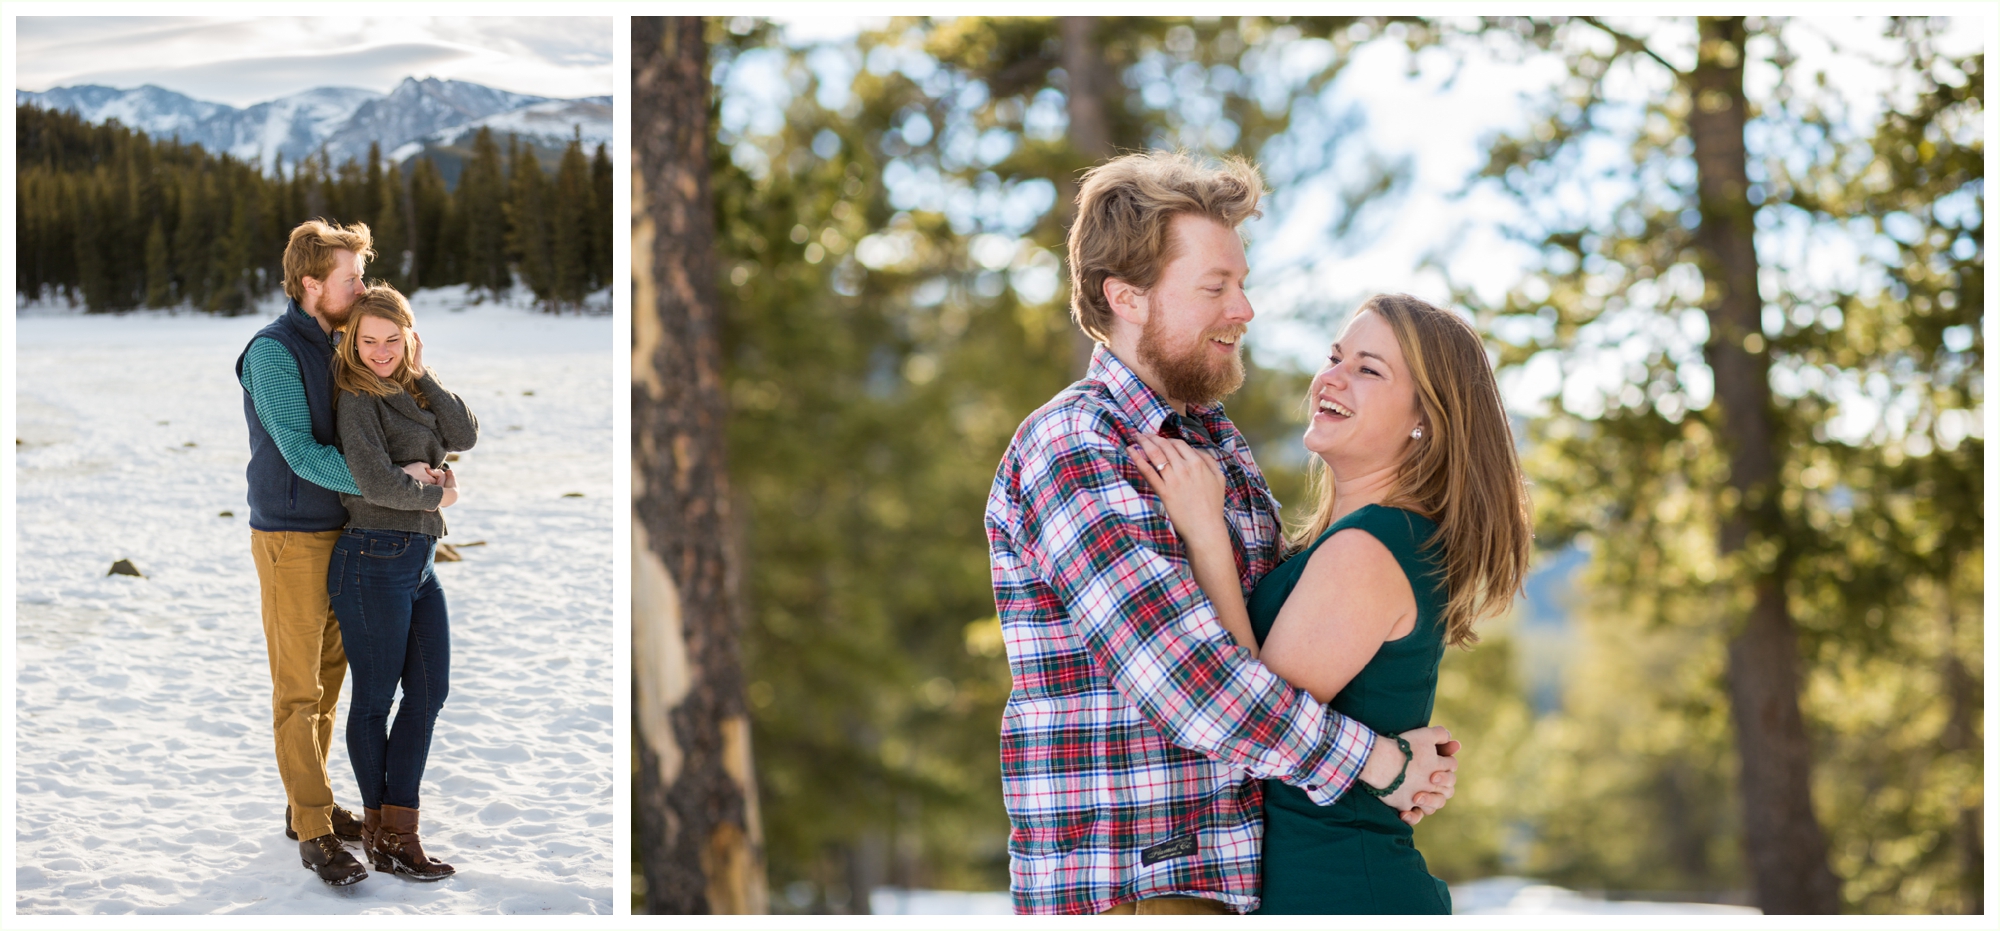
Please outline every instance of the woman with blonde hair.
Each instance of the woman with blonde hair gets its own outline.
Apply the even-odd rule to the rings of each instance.
[[[447,464],[447,453],[471,448],[477,440],[477,422],[461,398],[445,389],[423,362],[423,348],[407,301],[396,289],[377,283],[353,304],[344,335],[335,348],[336,417],[341,448],[360,494],[340,496],[350,515],[329,562],[328,590],[354,680],[345,739],[364,805],[363,846],[372,868],[426,881],[452,876],[454,868],[424,853],[418,835],[419,790],[435,720],[448,691],[450,643],[446,600],[432,570],[436,541],[447,533],[441,510],[458,501],[457,477]],[[402,467],[421,462],[434,482],[419,481]],[[403,696],[390,726],[390,711],[399,685]]]
[[[1357,310],[1311,384],[1305,447],[1315,455],[1317,506],[1291,542],[1291,554],[1243,598],[1223,507],[1223,483],[1218,465],[1179,440],[1142,437],[1134,453],[1140,471],[1161,497],[1200,583],[1227,629],[1279,676],[1382,735],[1428,726],[1444,648],[1475,643],[1474,622],[1505,611],[1522,586],[1532,539],[1528,502],[1508,420],[1483,343],[1466,320],[1407,295],[1377,295]],[[1315,806],[1300,788],[1266,780],[1262,913],[1450,913],[1449,890],[1429,874],[1407,823],[1394,811],[1352,790],[1331,806]],[[1395,792],[1400,780],[1381,791],[1357,782],[1369,795]],[[1399,739],[1406,766],[1412,750]]]

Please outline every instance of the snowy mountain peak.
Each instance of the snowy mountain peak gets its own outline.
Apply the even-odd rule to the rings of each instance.
[[[345,124],[325,138],[326,149],[336,162],[346,157],[364,157],[371,142],[380,142],[385,152],[443,129],[548,100],[540,97],[513,93],[466,82],[428,78],[406,77],[389,95],[362,104]]]
[[[32,103],[45,108],[70,110],[90,122],[97,123],[115,119],[126,126],[163,136],[182,134],[223,112],[234,110],[225,105],[202,101],[151,84],[125,90],[95,84],[58,88],[43,92],[17,91],[17,104]]]
[[[336,165],[348,159],[366,159],[370,143],[379,143],[384,153],[421,150],[423,141],[491,120],[495,131],[568,139],[580,123],[586,141],[610,136],[609,97],[567,101],[506,91],[465,81],[411,76],[385,94],[353,87],[319,87],[242,108],[198,100],[152,85],[127,89],[91,85],[17,92],[17,103],[73,112],[92,123],[113,119],[159,138],[173,138],[257,163],[268,171],[278,162],[294,163],[322,152]]]
[[[469,120],[545,101],[551,98],[514,93],[467,82],[428,77],[424,78],[406,77],[384,100],[397,105],[409,106],[420,100],[430,100],[461,113]]]

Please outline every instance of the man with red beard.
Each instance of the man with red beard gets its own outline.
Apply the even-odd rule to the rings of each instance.
[[[1026,418],[1002,461],[985,512],[997,604],[1014,686],[1002,722],[1003,791],[1010,818],[1010,883],[1018,913],[1248,913],[1259,903],[1263,778],[1298,785],[1319,805],[1332,804],[1359,779],[1391,792],[1381,798],[1412,823],[1446,803],[1456,783],[1449,736],[1439,727],[1401,735],[1421,752],[1406,755],[1397,742],[1321,705],[1240,650],[1195,581],[1185,549],[1127,451],[1140,433],[1176,437],[1215,460],[1227,480],[1226,505],[1246,594],[1278,561],[1282,542],[1277,506],[1248,448],[1218,403],[1244,381],[1240,342],[1253,313],[1243,289],[1248,267],[1238,226],[1257,214],[1263,186],[1254,166],[1239,159],[1208,166],[1181,154],[1145,153],[1112,159],[1084,175],[1069,240],[1073,318],[1098,344],[1088,374]]]
[[[348,885],[368,874],[341,841],[362,839],[363,821],[335,803],[326,767],[336,706],[348,664],[326,586],[330,557],[349,515],[338,493],[360,494],[336,442],[332,348],[355,300],[367,289],[362,277],[365,260],[374,256],[369,229],[363,223],[344,228],[312,219],[293,229],[282,261],[288,304],[281,316],[257,332],[236,363],[252,454],[247,470],[252,550],[260,584],[263,624],[272,683],[274,739],[279,772],[287,797],[285,834],[299,840],[302,864],[330,885]],[[436,481],[419,462],[404,469],[421,481]]]

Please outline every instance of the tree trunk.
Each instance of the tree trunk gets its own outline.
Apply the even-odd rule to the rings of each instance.
[[[1113,154],[1108,108],[1110,91],[1116,80],[1104,59],[1096,37],[1098,19],[1090,16],[1060,17],[1061,61],[1067,80],[1066,102],[1069,121],[1068,133],[1073,149],[1091,163],[1102,161]]]
[[[634,840],[645,883],[645,908],[655,914],[763,913],[766,909],[765,878],[733,598],[719,299],[715,285],[714,216],[708,180],[709,88],[701,18],[632,18],[634,171],[633,184],[633,602]]]
[[[1114,154],[1108,108],[1117,79],[1106,62],[1096,36],[1099,20],[1090,16],[1060,17],[1061,61],[1067,83],[1066,92],[1069,141],[1086,168],[1102,163]],[[1085,374],[1096,342],[1078,328],[1071,330],[1072,367],[1080,379]],[[1074,218],[1077,183],[1075,174],[1059,177],[1058,202],[1066,228]]]
[[[1778,507],[1779,441],[1771,415],[1766,351],[1761,330],[1761,307],[1744,138],[1747,107],[1742,84],[1745,29],[1743,18],[1701,18],[1698,66],[1686,77],[1692,101],[1689,122],[1698,177],[1701,221],[1695,236],[1707,285],[1706,307],[1711,333],[1706,350],[1722,415],[1722,436],[1728,452],[1734,505],[1726,510],[1719,543],[1723,556],[1740,559],[1753,601],[1750,611],[1728,645],[1728,677],[1741,766],[1740,787],[1745,845],[1758,904],[1766,913],[1829,914],[1840,910],[1840,883],[1828,866],[1827,844],[1811,802],[1811,756],[1798,699],[1801,683],[1797,636],[1784,594],[1786,561]]]
[[[1961,660],[1958,651],[1959,616],[1952,579],[1952,560],[1946,559],[1936,583],[1943,648],[1940,675],[1949,703],[1949,716],[1939,741],[1941,749],[1951,753],[1966,753],[1976,760],[1980,755],[1976,720],[1983,689]],[[1962,891],[1962,913],[1983,914],[1983,804],[1961,808],[1952,839],[1960,868],[1959,884]]]

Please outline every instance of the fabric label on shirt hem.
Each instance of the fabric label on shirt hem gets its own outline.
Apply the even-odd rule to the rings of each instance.
[[[1197,835],[1187,834],[1141,850],[1142,866],[1149,866],[1168,860],[1192,855],[1198,852]]]

